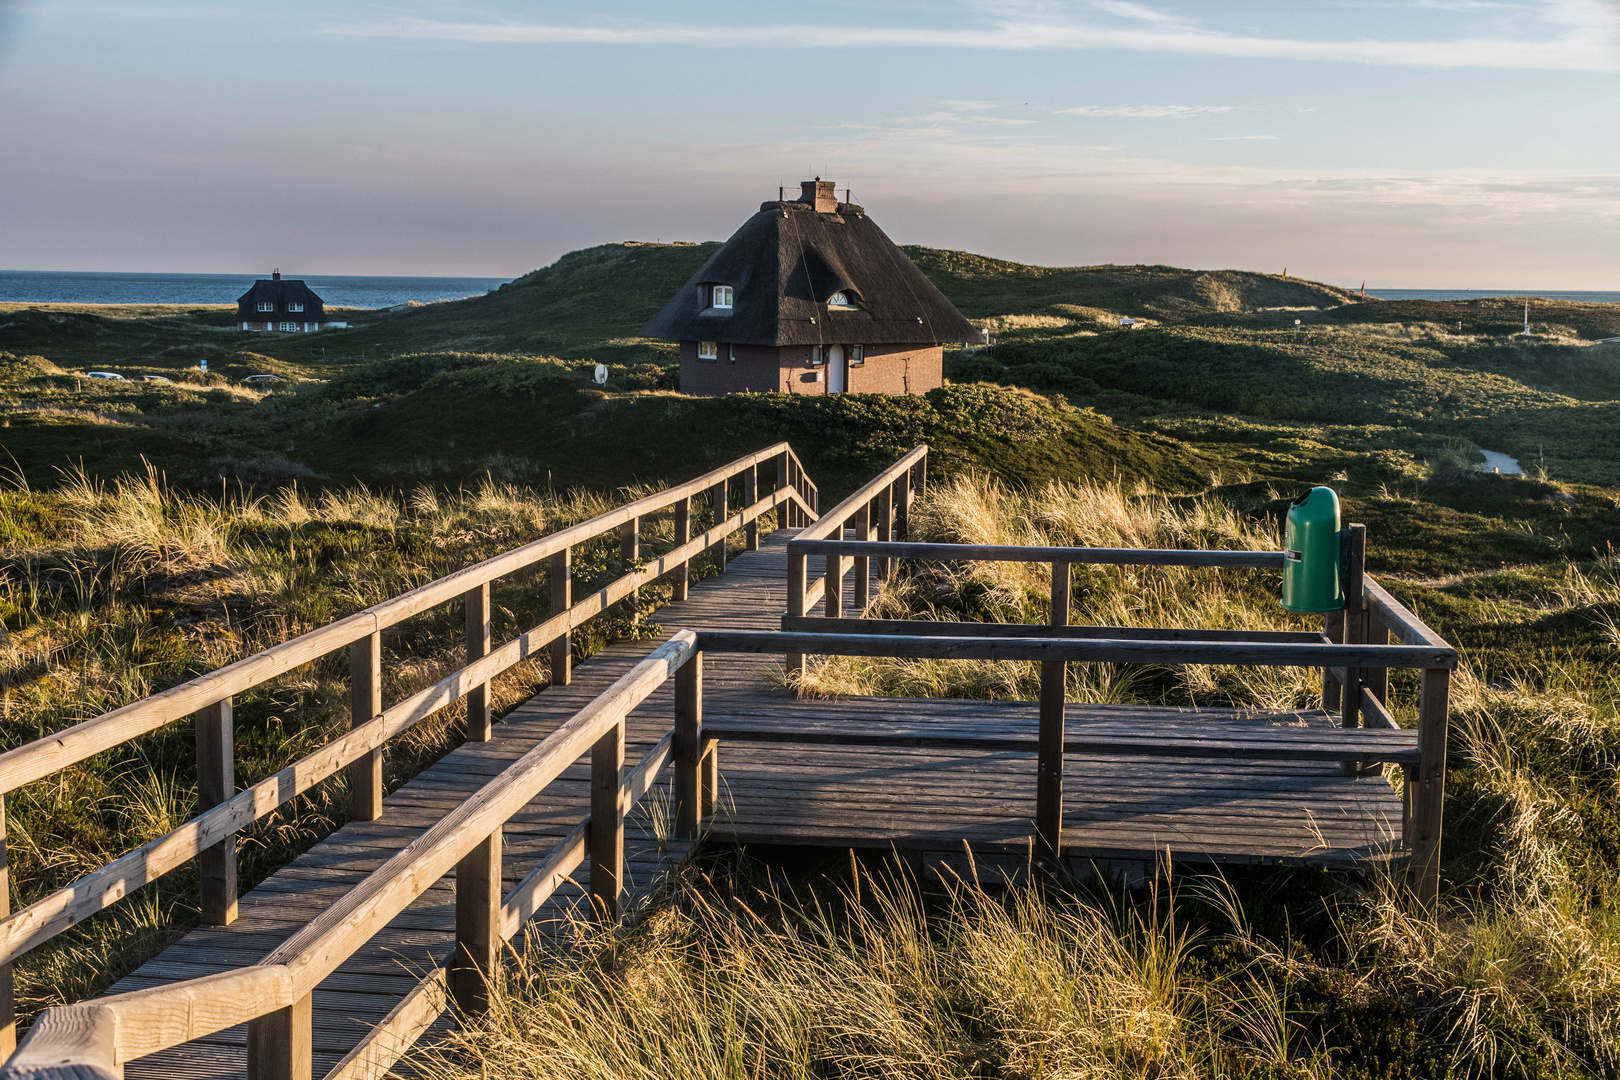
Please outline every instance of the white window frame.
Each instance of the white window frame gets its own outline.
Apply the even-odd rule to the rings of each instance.
[[[834,309],[849,309],[855,306],[845,291],[840,290],[835,292],[828,298],[827,307]]]
[[[301,324],[294,322],[282,322],[278,324],[279,330],[283,332],[296,332],[301,330]]]
[[[734,305],[734,291],[732,286],[726,285],[716,285],[712,287],[711,298],[712,307],[718,310],[732,310]]]
[[[286,307],[287,312],[304,312],[304,304],[301,302],[289,302]]]
[[[819,366],[823,364],[823,347],[819,345],[812,347],[811,360],[810,362],[812,366]]]
[[[848,345],[847,362],[848,366],[864,366],[864,346],[860,345]]]
[[[707,361],[717,361],[719,353],[718,350],[718,342],[708,341],[699,341],[697,345],[697,359]]]
[[[275,309],[275,303],[266,301],[257,302],[256,310],[259,312],[273,312]]]

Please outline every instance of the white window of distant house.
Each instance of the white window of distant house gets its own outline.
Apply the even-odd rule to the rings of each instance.
[[[279,329],[282,331],[299,331],[301,327],[299,323],[291,322],[283,322],[279,324]]]
[[[859,366],[864,364],[864,346],[858,345],[849,346],[848,359],[848,363],[852,366]]]
[[[733,306],[733,287],[724,285],[717,285],[713,287],[712,300],[713,307],[717,309],[731,310]]]
[[[831,295],[827,301],[829,308],[853,308],[854,306],[846,292],[842,291],[837,291]]]
[[[811,365],[816,366],[823,364],[823,350],[821,346],[813,346],[811,356]]]
[[[261,301],[257,303],[257,310],[260,312],[271,312],[275,310],[275,306],[273,302],[267,301]]]
[[[718,343],[711,341],[700,341],[698,344],[698,359],[703,360],[714,361],[718,359]]]
[[[289,302],[286,309],[290,312],[304,312],[304,304],[300,302]]]

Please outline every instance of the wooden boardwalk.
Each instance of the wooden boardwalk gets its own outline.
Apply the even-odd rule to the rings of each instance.
[[[780,688],[780,657],[727,653],[710,657],[705,666],[704,719],[722,731],[727,723],[915,725],[923,734],[968,729],[1007,736],[1007,749],[931,749],[752,742],[720,743],[720,812],[709,825],[712,838],[750,844],[895,849],[924,865],[965,869],[964,838],[982,866],[1013,875],[1027,859],[1033,835],[1036,707],[1031,703],[870,698],[802,702]],[[1302,861],[1335,864],[1388,856],[1398,848],[1402,803],[1380,777],[1347,777],[1336,762],[1247,761],[1075,753],[1066,757],[1065,853],[1073,864],[1140,870],[1167,849],[1178,862]],[[113,988],[113,994],[253,964],[601,692],[657,645],[646,641],[617,644],[575,667],[572,685],[548,689],[510,713],[488,743],[462,745],[387,798],[381,821],[348,824],[241,898],[239,920],[229,927],[199,927]],[[325,1073],[452,949],[453,878],[445,878],[322,984],[314,993],[315,1076]],[[654,617],[665,629],[777,630],[787,601],[784,529]],[[1333,723],[1321,712],[1267,714],[1071,705],[1070,732],[1149,735],[1158,730],[1218,739],[1222,733],[1279,724],[1302,728]],[[506,826],[504,876],[510,889],[589,811],[589,765],[581,761]],[[128,1064],[127,1077],[245,1077],[245,1028],[239,1027]],[[627,879],[634,899],[687,851],[660,819],[666,801],[654,796],[637,809],[626,842]],[[666,685],[629,717],[626,758],[634,763],[670,730],[674,690]],[[585,866],[561,892],[534,918],[561,925],[580,909]]]

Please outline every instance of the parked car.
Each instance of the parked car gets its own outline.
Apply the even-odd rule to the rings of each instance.
[[[242,380],[244,384],[253,385],[259,385],[284,381],[281,378],[272,374],[255,374],[246,377]]]
[[[165,377],[154,375],[142,375],[137,377],[137,381],[153,383],[161,383],[166,384],[172,381]]]
[[[123,375],[111,372],[97,371],[91,371],[86,373],[86,377],[93,379],[100,379],[120,381],[127,381]]]

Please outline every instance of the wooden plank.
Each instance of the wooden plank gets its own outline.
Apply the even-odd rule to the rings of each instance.
[[[781,629],[788,632],[878,634],[966,637],[1007,637],[1049,639],[1091,639],[1096,638],[1153,641],[1213,641],[1321,643],[1321,634],[1299,631],[1208,630],[1204,629],[960,622],[935,620],[843,619],[835,622],[816,616],[790,616],[783,617]]]
[[[1369,727],[1402,730],[1379,698],[1374,695],[1372,688],[1364,686],[1361,691],[1361,712]]]
[[[1204,641],[1167,642],[1114,639],[981,639],[898,635],[820,634],[701,630],[698,644],[703,651],[738,652],[805,653],[958,659],[1025,660],[1184,664],[1243,664],[1310,667],[1333,662],[1361,666],[1456,668],[1456,650],[1413,646],[1361,646],[1300,643],[1260,643]]]
[[[855,555],[935,561],[1066,562],[1080,564],[1252,568],[1281,569],[1284,560],[1282,551],[1233,551],[1221,550],[1104,548],[960,544],[903,542],[851,541],[830,538],[812,528],[789,543],[789,552],[810,555]]]
[[[1448,647],[1445,641],[1391,595],[1368,574],[1364,579],[1365,602],[1372,608],[1389,631],[1405,643],[1437,648]]]

